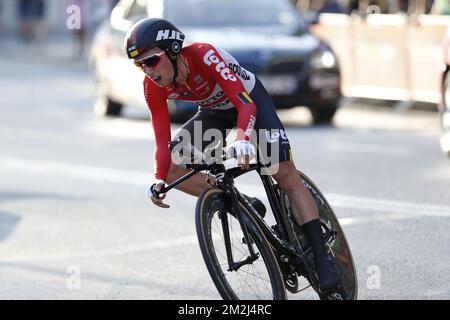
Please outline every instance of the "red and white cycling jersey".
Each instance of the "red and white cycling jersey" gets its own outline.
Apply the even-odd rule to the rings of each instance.
[[[187,63],[189,71],[189,75],[186,85],[174,87],[162,87],[146,76],[144,80],[144,91],[146,100],[152,115],[152,123],[155,135],[155,163],[156,167],[155,174],[156,179],[165,180],[171,163],[171,156],[168,147],[171,140],[169,114],[168,110],[167,99],[184,100],[196,102],[200,108],[212,108],[220,110],[225,110],[235,107],[238,113],[237,123],[238,133],[237,140],[248,139],[255,124],[256,118],[256,107],[249,95],[255,85],[255,75],[241,67],[239,63],[227,52],[205,43],[194,43],[184,47],[181,54]]]

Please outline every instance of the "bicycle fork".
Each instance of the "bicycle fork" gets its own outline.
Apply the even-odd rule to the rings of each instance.
[[[228,222],[228,215],[226,211],[219,212],[219,218],[221,222],[223,232],[226,251],[227,255],[227,259],[229,267],[228,271],[235,271],[239,270],[242,266],[253,263],[255,261],[259,258],[259,254],[255,252],[248,232],[247,227],[240,213],[239,214],[238,198],[236,194],[233,190],[228,190],[228,196],[232,198],[230,202],[232,203],[232,207],[230,209],[235,212],[235,216],[239,222],[242,231],[244,236],[243,241],[247,246],[249,254],[246,259],[236,262],[234,261],[231,242],[230,235],[230,230]]]
[[[255,253],[251,244],[249,246],[250,256],[243,260],[238,262],[234,262],[233,254],[231,246],[230,231],[228,223],[228,214],[223,211],[219,213],[219,217],[221,221],[224,237],[225,247],[226,249],[227,259],[229,267],[228,271],[237,271],[241,267],[246,264],[250,264],[260,257]]]

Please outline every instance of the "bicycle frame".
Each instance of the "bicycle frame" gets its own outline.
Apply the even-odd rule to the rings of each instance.
[[[239,168],[233,168],[225,172],[224,180],[216,186],[226,191],[226,194],[231,198],[229,202],[234,204],[241,203],[250,214],[269,242],[274,250],[280,254],[280,256],[284,256],[298,264],[302,263],[305,255],[295,236],[289,223],[287,209],[282,200],[275,190],[275,184],[270,176],[261,174],[262,165],[256,164],[244,171]],[[266,192],[276,222],[280,226],[286,240],[278,238],[270,227],[260,216],[236,188],[233,179],[245,173],[255,170],[258,172]],[[281,196],[285,195],[281,192]]]

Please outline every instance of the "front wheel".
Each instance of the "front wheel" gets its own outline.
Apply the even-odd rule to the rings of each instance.
[[[235,271],[230,271],[228,259],[230,252],[234,262],[242,262],[250,256],[248,246],[245,242],[243,233],[238,220],[228,211],[223,190],[211,188],[205,191],[198,199],[196,210],[196,227],[200,248],[209,273],[215,285],[223,299],[228,300],[286,300],[286,293],[278,263],[270,246],[262,232],[243,206],[240,206],[241,212],[248,230],[253,248],[258,257],[255,261],[247,263]],[[225,234],[229,234],[231,243],[228,254],[225,243]]]
[[[310,109],[314,125],[324,124],[328,124],[331,123],[334,116],[339,107],[339,103],[338,101],[334,101],[329,103],[329,105],[320,107],[311,107]]]

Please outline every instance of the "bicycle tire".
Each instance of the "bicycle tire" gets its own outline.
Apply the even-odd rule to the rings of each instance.
[[[198,200],[196,208],[196,227],[199,244],[206,265],[210,275],[217,289],[224,300],[240,300],[240,298],[230,284],[225,273],[221,266],[217,256],[211,229],[212,220],[215,214],[221,211],[226,211],[225,194],[223,190],[215,188],[209,188],[202,193]],[[260,229],[243,206],[240,205],[244,219],[250,235],[259,252],[270,279],[273,300],[283,300],[287,299],[286,292],[278,263],[270,245]],[[229,213],[228,217],[234,219]],[[257,298],[252,298],[249,300],[257,300]],[[225,268],[229,268],[227,263]]]
[[[344,232],[332,208],[320,190],[309,177],[300,171],[298,171],[302,182],[312,195],[318,209],[321,222],[330,227],[337,232],[336,238],[330,246],[335,264],[341,276],[341,284],[346,295],[345,300],[356,300],[358,293],[358,284],[356,270],[350,248]],[[314,288],[321,298],[323,298],[316,288]]]

